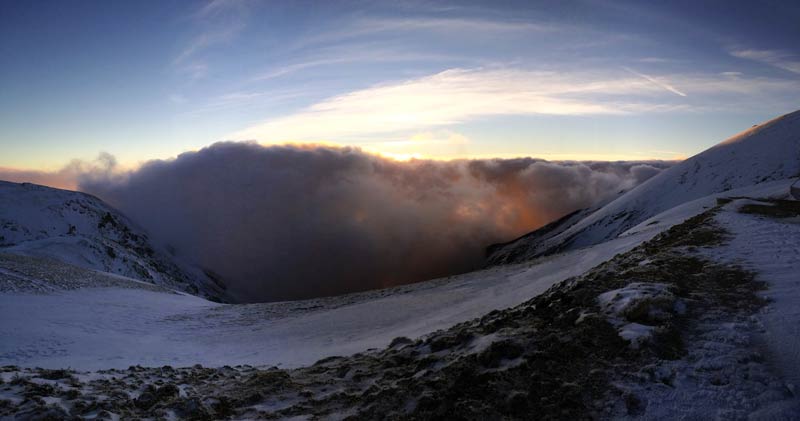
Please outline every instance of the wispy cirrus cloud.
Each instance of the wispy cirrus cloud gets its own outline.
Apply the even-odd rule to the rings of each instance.
[[[194,37],[189,43],[178,55],[173,61],[174,64],[179,65],[188,61],[192,56],[206,48],[218,44],[229,41],[243,29],[245,25],[242,23],[233,24],[235,25],[210,30],[201,33]]]
[[[606,92],[620,93],[656,89],[653,85],[638,78],[611,80],[583,80],[552,72],[536,72],[513,70],[476,70],[452,69],[426,77],[395,83],[385,84],[336,96],[317,103],[297,113],[264,122],[231,135],[235,139],[256,139],[262,141],[317,140],[347,136],[423,129],[454,124],[478,117],[497,115],[532,114],[568,115],[581,114],[618,114],[626,112],[635,105],[618,103],[614,104],[588,100],[580,96]]]
[[[355,44],[325,49],[318,54],[308,57],[303,61],[299,61],[266,69],[254,77],[250,81],[261,81],[279,78],[308,70],[355,63],[377,63],[424,62],[428,63],[467,59],[452,55],[412,52],[380,47],[372,45]]]
[[[299,39],[289,47],[293,49],[301,49],[322,44],[330,45],[353,39],[382,34],[408,34],[417,35],[421,33],[436,33],[445,34],[449,37],[468,36],[474,36],[489,37],[495,35],[521,35],[537,33],[554,32],[564,29],[565,25],[503,19],[432,17],[418,18],[406,17],[402,18],[366,17],[343,23],[341,28],[323,31]]]
[[[231,10],[241,10],[247,0],[211,0],[195,11],[191,16],[194,19],[206,19],[226,14],[231,12]]]
[[[642,63],[657,64],[669,63],[675,61],[672,59],[661,57],[644,57],[637,60],[638,61]]]
[[[800,74],[800,57],[789,52],[778,50],[737,49],[728,52],[735,57],[759,62],[794,73]]]
[[[232,40],[245,29],[248,12],[248,0],[213,0],[208,2],[191,14],[188,18],[198,29],[195,35],[191,37],[185,46],[172,61],[172,65],[181,72],[189,74],[191,79],[195,80],[205,76],[208,66],[202,60],[198,60],[195,56],[206,49]]]
[[[294,89],[289,89],[281,91],[272,90],[270,91],[237,91],[217,96],[198,103],[189,109],[183,111],[181,116],[199,116],[246,109],[253,109],[254,107],[265,108],[275,107],[283,103],[299,99],[308,95],[305,91]]]
[[[355,28],[365,32],[395,31],[399,30],[406,31],[432,30],[441,32],[464,31],[507,32],[549,32],[558,30],[561,26],[536,22],[495,19],[457,18],[374,18],[362,20]]]
[[[658,79],[648,75],[638,72],[624,66],[623,69],[652,83],[656,86],[680,96],[684,97],[688,96],[683,92],[682,92],[663,79]]]
[[[386,137],[394,139],[400,134],[406,138],[415,133],[450,127],[475,120],[504,115],[615,115],[638,113],[680,111],[705,111],[750,105],[754,100],[777,93],[800,92],[800,85],[791,79],[749,78],[736,73],[693,75],[682,74],[650,76],[626,68],[624,73],[566,73],[500,68],[480,68],[476,69],[452,69],[421,78],[382,84],[327,98],[294,113],[265,120],[230,135],[227,139],[256,140],[266,143],[353,140],[364,137],[376,141]]]

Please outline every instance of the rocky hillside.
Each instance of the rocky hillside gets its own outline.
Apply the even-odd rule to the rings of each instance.
[[[97,198],[83,193],[57,189],[26,183],[20,184],[0,181],[0,251],[10,254],[33,256],[53,259],[80,267],[116,274],[219,301],[227,301],[224,284],[213,275],[184,262],[153,244],[146,233],[125,216]]]

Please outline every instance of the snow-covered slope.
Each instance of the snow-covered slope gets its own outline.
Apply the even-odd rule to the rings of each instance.
[[[546,253],[540,253],[536,247],[531,247],[531,245],[541,244],[558,236],[575,224],[581,221],[604,206],[609,202],[617,197],[617,195],[611,199],[607,200],[602,203],[589,208],[580,209],[570,213],[533,231],[513,240],[503,243],[490,245],[486,250],[487,257],[486,262],[487,266],[524,262]]]
[[[659,213],[684,203],[713,194],[769,181],[787,179],[800,176],[800,110],[751,128],[727,140],[664,171],[576,223],[568,218],[568,226],[548,228],[560,234],[544,237],[533,235],[527,236],[494,251],[494,256],[489,256],[490,261],[498,259],[498,254],[508,254],[512,248],[521,259],[503,259],[507,262],[517,262],[536,256],[593,245],[616,237],[630,228]]]
[[[184,291],[215,300],[227,300],[223,284],[200,269],[180,261],[151,243],[147,234],[121,213],[95,197],[83,193],[57,189],[26,183],[21,184],[0,181],[0,251],[7,253],[51,258],[77,266],[124,276],[173,289]]]
[[[599,245],[540,258],[523,264],[502,265],[475,272],[403,286],[348,295],[290,302],[221,305],[190,296],[171,293],[164,290],[148,289],[123,278],[116,285],[104,274],[89,274],[69,265],[29,257],[0,254],[0,338],[0,366],[8,364],[57,368],[101,369],[134,365],[153,366],[165,365],[188,366],[198,363],[208,366],[245,364],[290,367],[302,366],[331,355],[347,355],[387,345],[397,337],[417,338],[499,310],[515,306],[541,294],[563,280],[580,275],[619,254],[624,253],[674,226],[715,206],[718,198],[728,196],[785,197],[791,181],[776,181],[699,199],[656,215],[618,238]]]
[[[721,213],[716,219],[732,233],[731,241],[724,247],[708,251],[708,255],[719,261],[732,265],[741,265],[756,273],[756,280],[767,283],[767,289],[762,293],[769,303],[756,317],[763,330],[761,338],[770,351],[770,355],[785,377],[795,388],[800,387],[800,316],[800,233],[800,220],[797,216],[788,218],[774,218],[729,211]],[[743,200],[729,204],[728,208],[736,209],[749,202]],[[769,204],[754,202],[761,205]]]
[[[414,338],[481,316],[489,312],[514,306],[542,293],[556,283],[577,275],[653,237],[660,231],[650,230],[602,245],[518,265],[506,265],[452,277],[392,288],[342,296],[290,302],[221,305],[190,296],[140,288],[133,284],[110,285],[105,275],[89,283],[73,281],[87,276],[77,268],[55,262],[46,262],[25,256],[0,255],[0,360],[0,366],[9,364],[57,368],[66,366],[84,369],[116,368],[139,364],[147,366],[203,364],[213,366],[244,364],[290,367],[302,366],[331,355],[346,355],[388,345],[394,338],[403,336]]]

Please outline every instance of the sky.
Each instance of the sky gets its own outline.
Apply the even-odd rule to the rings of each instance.
[[[800,108],[800,2],[696,1],[640,2],[594,0],[576,1],[407,1],[403,2],[214,0],[206,2],[164,0],[156,2],[102,1],[0,1],[0,11],[0,167],[49,171],[60,168],[73,159],[91,160],[103,151],[114,156],[121,166],[133,168],[150,159],[166,159],[224,140],[254,140],[262,144],[305,143],[354,146],[395,159],[414,157],[440,159],[530,156],[552,160],[617,160],[678,159],[690,156],[752,125]]]

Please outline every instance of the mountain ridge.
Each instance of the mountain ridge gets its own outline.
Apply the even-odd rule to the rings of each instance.
[[[0,250],[6,253],[48,258],[88,269],[115,274],[204,297],[216,301],[229,301],[223,283],[203,270],[181,260],[151,242],[147,233],[123,214],[98,198],[86,193],[59,189],[28,183],[15,183],[0,180],[0,202],[4,203],[0,211]]]
[[[497,247],[486,258],[492,265],[497,262],[518,263],[536,257],[598,244],[618,236],[628,229],[657,214],[686,202],[713,194],[751,185],[800,176],[800,109],[754,126],[735,135],[660,173],[578,221],[565,226],[548,227],[548,231],[557,231],[556,235],[547,236],[540,241],[536,230],[502,247]]]

